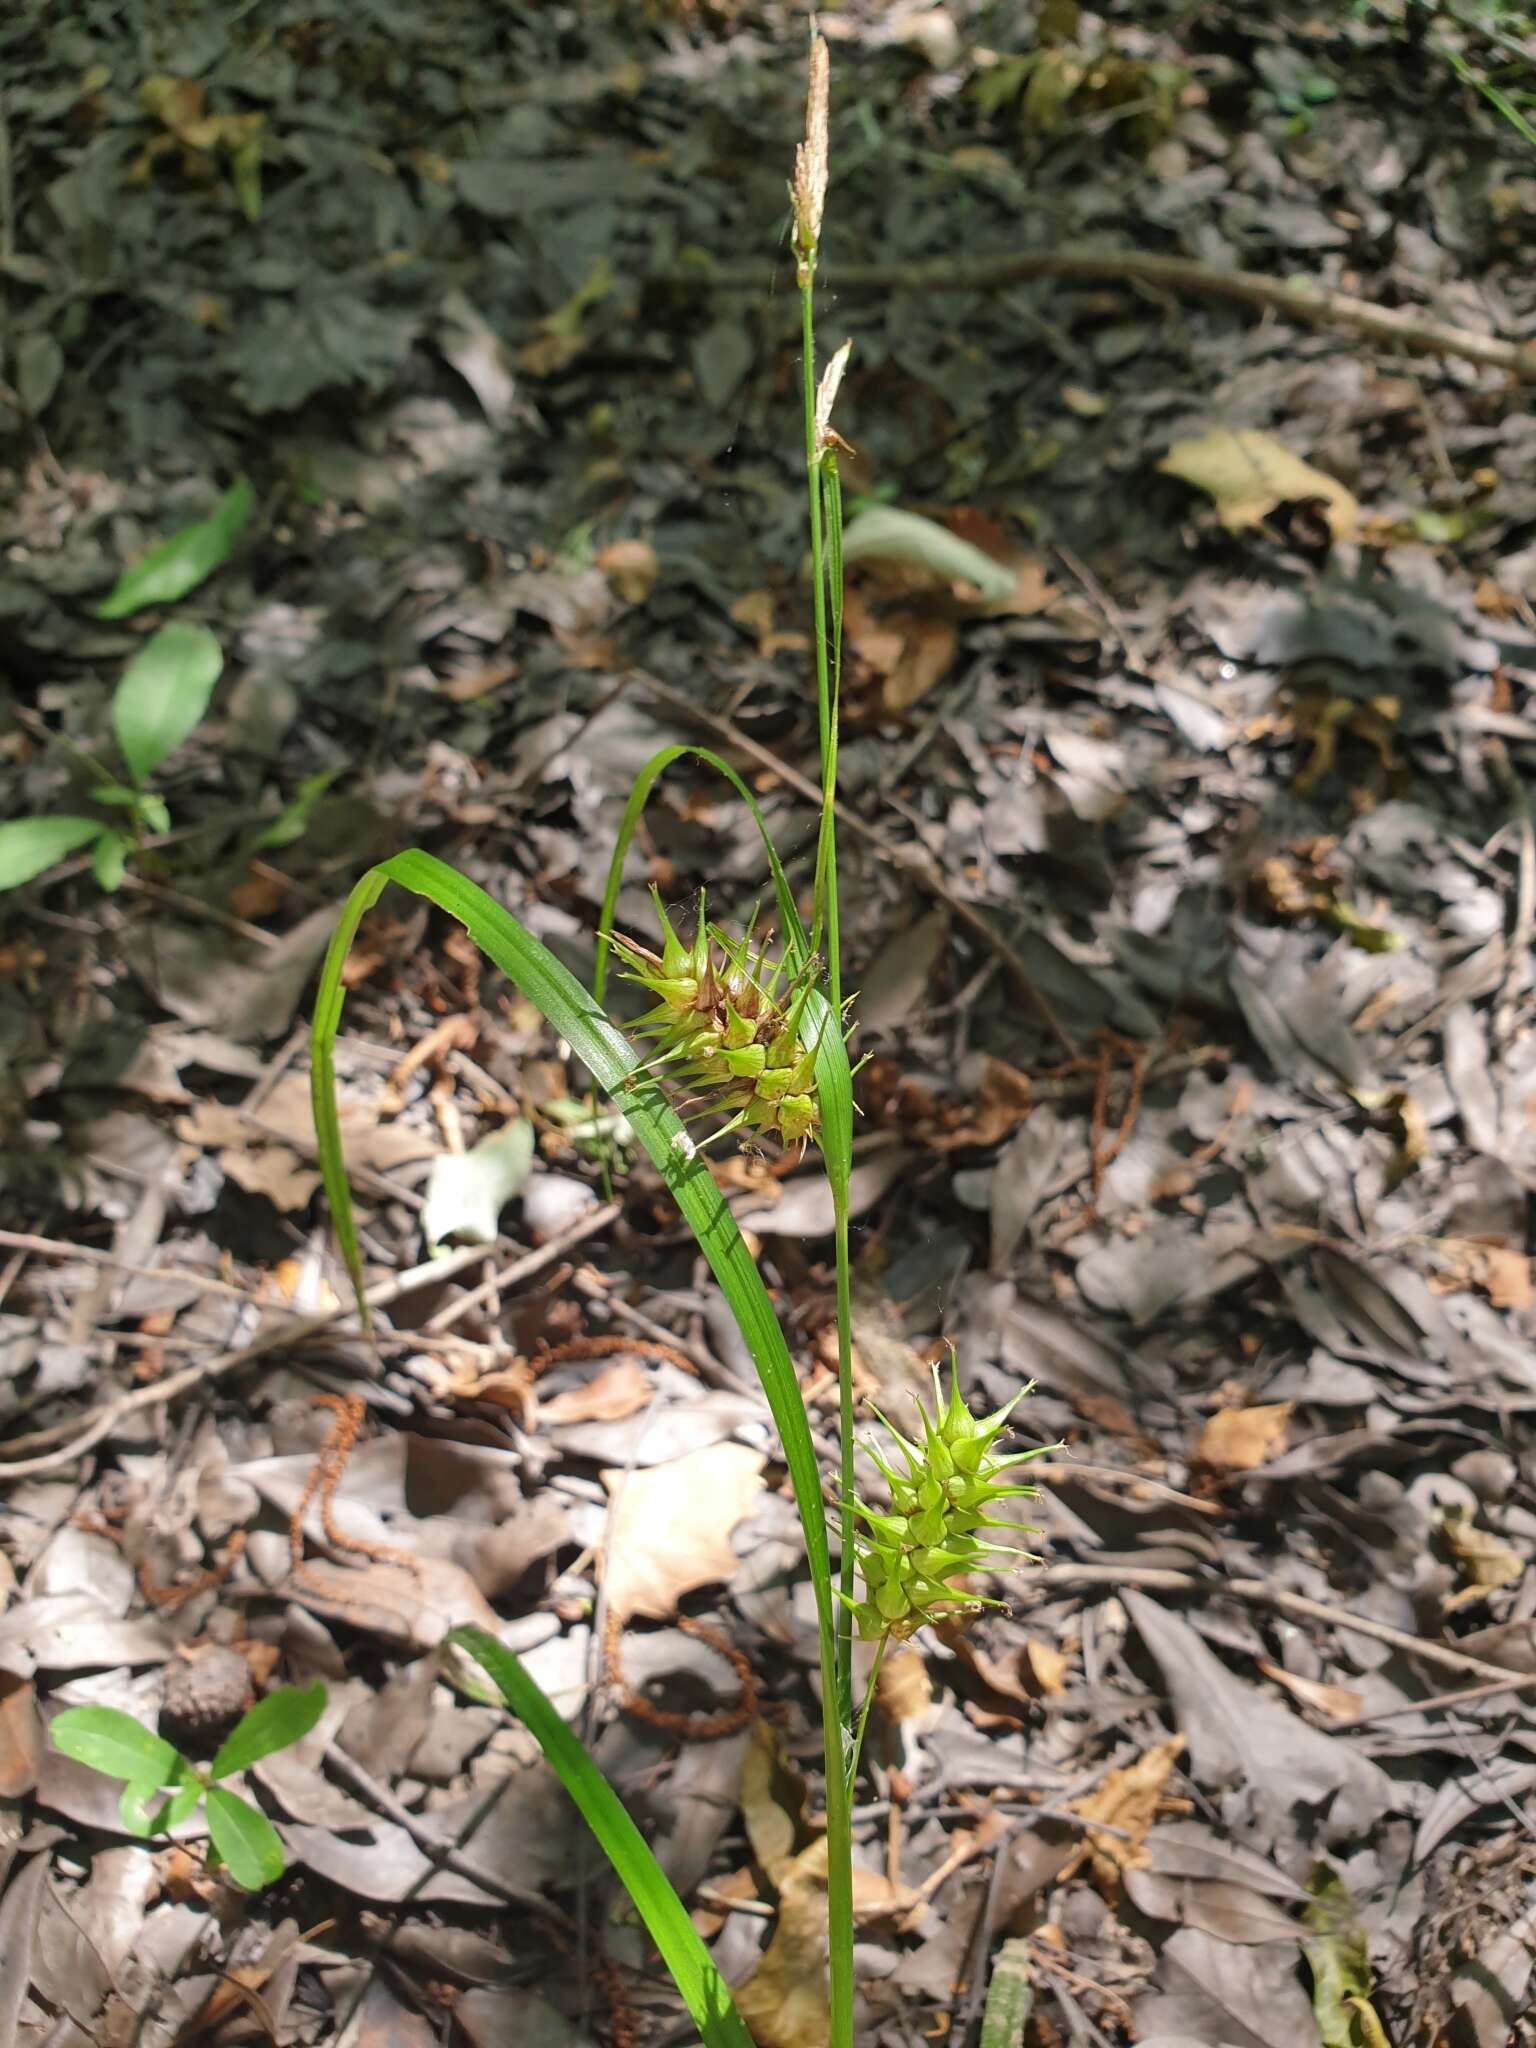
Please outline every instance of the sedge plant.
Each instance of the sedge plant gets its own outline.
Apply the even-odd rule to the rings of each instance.
[[[994,1446],[1013,1404],[984,1419],[970,1417],[952,1381],[911,1438],[887,1423],[890,1451],[873,1454],[888,1499],[861,1501],[855,1471],[849,1218],[853,1101],[841,967],[836,817],[842,624],[842,512],[833,406],[849,353],[846,343],[816,377],[814,306],[816,264],[828,183],[828,52],[819,36],[812,43],[806,129],[792,178],[793,240],[802,317],[803,390],[821,799],[809,930],[753,794],[729,762],[702,746],[665,746],[637,775],[620,821],[597,932],[593,987],[585,988],[510,912],[452,867],[417,849],[373,867],[353,888],[323,965],[312,1027],[312,1083],[318,1154],[338,1240],[366,1320],[360,1247],[342,1151],[334,1067],[348,953],[361,919],[393,882],[442,907],[536,1006],[609,1101],[628,1139],[648,1154],[702,1250],[752,1357],[773,1416],[800,1520],[816,1612],[822,1710],[827,1868],[828,2044],[853,2048],[852,1791],[879,1663],[891,1641],[980,1607],[965,1578],[1010,1561],[988,1539],[995,1503],[1031,1489],[1007,1483],[1022,1457],[999,1457]],[[825,1484],[788,1345],[754,1261],[707,1165],[707,1145],[732,1130],[819,1152],[833,1200],[839,1373],[839,1471]],[[664,771],[686,756],[724,777],[751,812],[761,834],[778,921],[779,947],[713,922],[701,898],[691,934],[681,935],[658,903],[654,945],[619,936],[613,928],[625,858],[651,792]],[[707,2048],[749,2048],[750,2036],[689,1916],[611,1788],[517,1657],[485,1629],[457,1628],[449,1641],[479,1664],[533,1735],[587,1820],[652,1937]],[[628,1037],[609,1020],[602,1002],[613,962],[650,1004]],[[876,1645],[861,1696],[855,1699],[855,1635]],[[838,1526],[837,1563],[827,1521],[829,1492]]]

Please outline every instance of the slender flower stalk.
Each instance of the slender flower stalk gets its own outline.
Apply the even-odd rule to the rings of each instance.
[[[791,193],[797,278],[801,302],[802,380],[822,807],[818,840],[812,944],[825,956],[828,997],[834,1017],[843,1013],[836,855],[837,700],[842,618],[841,520],[835,449],[826,438],[841,368],[817,392],[813,288],[829,179],[830,56],[825,40],[813,34],[810,53],[804,141],[797,147]],[[851,1791],[857,1750],[853,1726],[851,1601],[856,1541],[848,1181],[852,1163],[845,1145],[823,1148],[833,1201],[839,1382],[841,1552],[838,1619],[832,1672],[823,1671],[828,1865],[829,2037],[831,2048],[853,2048]]]

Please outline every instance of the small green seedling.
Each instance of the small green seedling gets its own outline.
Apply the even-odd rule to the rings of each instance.
[[[256,1806],[221,1782],[265,1757],[296,1744],[316,1725],[327,1704],[326,1687],[317,1681],[306,1687],[284,1687],[262,1699],[243,1716],[208,1765],[196,1764],[132,1716],[111,1707],[89,1705],[66,1709],[55,1717],[48,1732],[59,1753],[124,1783],[119,1808],[124,1828],[139,1837],[175,1829],[204,1804],[210,1840],[210,1867],[224,1866],[235,1881],[248,1890],[258,1890],[282,1877],[285,1867],[284,1847],[272,1824]]]
[[[126,778],[107,773],[87,755],[76,756],[91,778],[90,801],[122,819],[72,815],[24,818],[0,825],[0,892],[23,885],[71,854],[89,846],[93,874],[103,890],[114,891],[122,882],[128,858],[145,835],[169,831],[170,819],[163,797],[145,786],[153,771],[202,721],[223,666],[223,653],[216,636],[203,625],[172,620],[155,631],[128,663],[113,694],[112,724]],[[100,617],[116,620],[151,605],[176,602],[228,560],[255,502],[250,485],[243,477],[226,493],[210,518],[178,531],[126,571],[97,610]]]

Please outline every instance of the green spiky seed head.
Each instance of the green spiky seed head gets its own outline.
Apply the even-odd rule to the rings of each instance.
[[[658,1064],[688,1090],[701,1109],[725,1114],[728,1128],[742,1127],[776,1136],[788,1146],[818,1139],[821,1121],[815,1072],[815,1046],[803,1033],[805,1010],[815,979],[811,970],[792,973],[786,959],[770,960],[766,944],[754,945],[751,932],[735,940],[707,920],[702,892],[694,938],[687,944],[676,934],[656,890],[652,892],[663,940],[659,954],[617,934],[613,935],[626,960],[626,977],[648,992],[655,1005],[634,1028],[656,1044]]]
[[[891,1491],[890,1513],[855,1503],[861,1527],[855,1547],[865,1598],[849,1604],[862,1638],[907,1637],[927,1622],[958,1617],[1000,1604],[956,1582],[978,1569],[1007,1570],[1031,1560],[1029,1553],[984,1541],[975,1531],[1019,1526],[994,1517],[987,1511],[1004,1498],[1034,1496],[1037,1488],[1012,1483],[1014,1468],[1058,1446],[1001,1456],[993,1448],[1027,1386],[991,1416],[974,1417],[963,1404],[952,1364],[947,1394],[934,1367],[935,1402],[931,1413],[919,1403],[920,1439],[914,1442],[879,1415],[890,1443],[865,1446]]]

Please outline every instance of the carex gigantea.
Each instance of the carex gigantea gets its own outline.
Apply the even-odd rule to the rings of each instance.
[[[737,940],[707,921],[702,891],[694,938],[687,944],[677,935],[654,888],[652,892],[663,938],[660,955],[615,932],[614,941],[626,957],[626,976],[655,999],[655,1005],[632,1028],[657,1044],[656,1064],[689,1091],[698,1110],[724,1113],[729,1120],[716,1135],[740,1127],[774,1134],[787,1144],[804,1144],[818,1138],[821,1120],[815,1071],[815,1045],[805,1031],[805,1008],[816,981],[814,964],[793,971],[786,958],[771,961],[766,943],[754,944],[751,931]]]
[[[1039,1532],[988,1513],[1002,1499],[1035,1497],[1038,1488],[1010,1483],[1012,1470],[1055,1446],[999,1456],[993,1446],[1027,1387],[986,1417],[974,1417],[962,1401],[952,1363],[947,1398],[935,1365],[933,1413],[919,1403],[921,1441],[915,1443],[875,1410],[905,1468],[899,1471],[875,1445],[864,1446],[887,1482],[891,1497],[888,1511],[855,1503],[861,1527],[856,1550],[864,1597],[850,1604],[862,1638],[907,1637],[926,1623],[1001,1604],[957,1583],[974,1571],[1008,1569],[1034,1559],[1025,1551],[992,1543],[978,1532],[1000,1527],[1027,1535]]]

